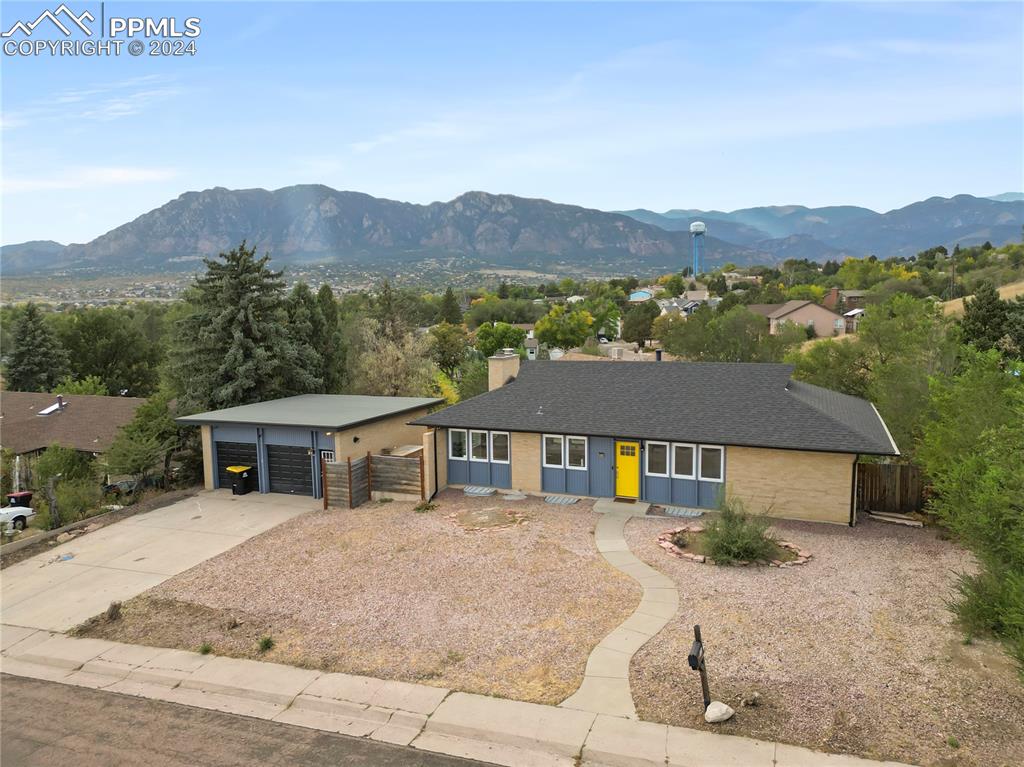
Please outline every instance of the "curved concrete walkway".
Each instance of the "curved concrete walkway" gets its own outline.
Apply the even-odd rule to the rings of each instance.
[[[594,511],[603,514],[595,529],[596,544],[603,557],[614,567],[638,581],[643,586],[643,597],[635,612],[601,641],[590,654],[581,686],[574,694],[559,705],[566,708],[633,719],[637,718],[629,681],[629,664],[633,655],[669,622],[678,609],[679,596],[674,582],[630,553],[622,533],[629,518],[645,514],[649,504],[622,504],[600,499],[594,506]]]

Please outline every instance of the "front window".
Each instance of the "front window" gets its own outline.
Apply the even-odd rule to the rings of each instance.
[[[486,462],[488,459],[488,433],[484,431],[470,431],[471,455],[471,460]]]
[[[493,432],[491,435],[491,458],[492,462],[503,463],[509,463],[509,433]]]
[[[673,444],[673,451],[672,475],[676,478],[687,479],[694,479],[696,475],[695,469],[696,455],[696,450],[694,445],[690,444]]]
[[[721,482],[723,479],[723,470],[724,450],[720,447],[701,446],[700,451],[700,479],[706,481]]]
[[[467,442],[466,444],[467,435],[465,430],[449,430],[449,442],[450,448],[449,453],[449,457],[453,459],[460,459],[464,460],[467,456]]]
[[[668,444],[659,442],[646,442],[646,474],[650,476],[668,476]]]
[[[585,470],[587,467],[587,439],[584,437],[573,437],[571,436],[567,438],[567,466],[572,469],[578,469]]]
[[[560,436],[544,435],[543,464],[545,467],[556,468],[563,468],[563,438]]]

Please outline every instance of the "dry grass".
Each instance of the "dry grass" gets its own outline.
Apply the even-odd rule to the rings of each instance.
[[[540,499],[503,503],[500,498],[465,498],[461,493],[445,492],[435,510],[416,514],[413,503],[369,504],[357,510],[309,514],[259,536],[168,581],[124,605],[119,622],[96,622],[83,632],[122,641],[195,650],[208,642],[216,653],[437,685],[456,689],[549,704],[560,702],[579,686],[589,651],[636,607],[641,591],[634,581],[607,565],[594,548],[592,531],[597,519],[589,502],[567,507],[546,505]],[[511,526],[469,532],[448,515],[493,507],[512,509],[528,518]],[[256,645],[263,636],[273,637],[274,649],[259,655]]]
[[[629,522],[625,536],[634,553],[678,582],[682,607],[674,620],[633,658],[630,681],[641,718],[704,729],[698,677],[685,666],[694,623],[701,624],[706,645],[712,696],[737,708],[736,718],[716,728],[720,731],[798,744],[813,748],[929,765],[1024,765],[1024,691],[1014,667],[997,646],[986,641],[966,645],[946,606],[956,571],[973,568],[971,557],[953,544],[939,539],[934,529],[910,529],[866,520],[855,528],[782,521],[775,526],[781,537],[815,553],[809,564],[793,569],[710,567],[670,557],[655,544],[665,520],[639,518]],[[756,691],[761,697],[758,707],[740,707],[739,700]],[[958,750],[947,744],[951,735],[961,744]]]

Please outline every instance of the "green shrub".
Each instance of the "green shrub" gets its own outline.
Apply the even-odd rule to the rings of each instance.
[[[274,647],[275,643],[272,637],[268,636],[264,636],[260,638],[258,645],[258,649],[260,653],[264,653],[270,651]]]
[[[213,649],[212,645],[208,642],[204,642],[199,646],[198,651],[200,655],[206,655],[212,653]]]
[[[95,481],[95,473],[92,459],[86,454],[73,449],[54,444],[47,448],[39,457],[34,470],[36,486],[40,489],[45,487],[50,477],[58,474],[62,475],[61,480],[66,481],[86,480]]]
[[[437,504],[436,504],[426,500],[422,501],[414,507],[414,512],[419,513],[424,513],[428,512],[437,508]]]
[[[773,558],[776,547],[774,539],[768,532],[769,521],[765,516],[749,514],[740,499],[722,499],[719,514],[704,525],[704,544],[706,553],[717,563],[729,563]]]

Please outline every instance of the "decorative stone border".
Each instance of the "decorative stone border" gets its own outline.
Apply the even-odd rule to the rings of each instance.
[[[672,539],[676,534],[683,533],[697,534],[704,531],[703,525],[697,523],[686,525],[663,532],[658,537],[658,545],[664,549],[670,555],[703,564],[716,564],[713,558],[689,552],[675,545]],[[806,564],[812,557],[811,553],[788,541],[774,541],[778,546],[790,550],[796,555],[796,559],[786,562],[779,560],[761,560],[749,561],[743,560],[733,563],[736,566],[744,567],[752,565],[786,568]]]

